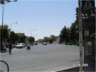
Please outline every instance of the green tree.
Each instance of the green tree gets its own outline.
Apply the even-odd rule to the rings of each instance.
[[[56,41],[57,37],[53,35],[52,34],[49,38],[49,43],[54,43],[52,42]]]
[[[76,21],[71,25],[70,29],[71,33],[70,32],[71,40],[72,44],[78,44],[79,40],[79,25],[77,21]]]
[[[79,25],[77,20],[73,23],[72,24],[70,27],[71,28],[67,28],[65,25],[64,27],[61,31],[60,35],[60,39],[59,43],[63,43],[72,44],[78,44],[79,42]]]
[[[33,44],[35,42],[35,38],[31,36],[27,38],[28,42],[31,44]]]
[[[18,41],[18,37],[14,31],[12,31],[10,32],[9,41],[13,44],[14,44]]]
[[[26,37],[24,33],[16,33],[17,41],[19,43],[25,43],[26,41]]]
[[[43,42],[48,42],[49,40],[49,38],[48,37],[44,37]]]
[[[64,27],[61,31],[60,35],[60,39],[59,43],[68,43],[70,40],[70,29],[65,26]]]
[[[4,27],[0,26],[0,41],[2,38],[3,42],[7,41],[7,40],[9,36],[9,31],[10,31],[7,25],[2,26]]]

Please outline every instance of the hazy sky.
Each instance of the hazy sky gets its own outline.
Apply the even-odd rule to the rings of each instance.
[[[23,32],[27,35],[29,36],[31,35],[35,37],[36,39],[41,38],[45,36],[54,35],[59,35],[59,34],[61,30],[64,26],[65,25],[69,27],[75,20],[76,14],[76,12],[77,2],[78,4],[77,0],[18,0],[18,2],[14,3],[10,3],[5,5],[5,11],[4,22],[9,25],[9,26],[13,31],[18,32]],[[0,23],[1,21],[1,15],[0,17]],[[1,7],[0,9],[0,14],[1,12]]]

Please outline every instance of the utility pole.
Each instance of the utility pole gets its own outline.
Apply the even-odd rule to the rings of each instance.
[[[96,7],[95,9],[95,72],[96,70]]]
[[[1,34],[0,38],[1,36],[0,40],[1,38],[0,47],[0,51],[2,51],[4,49],[3,46],[4,48],[3,43],[3,36],[2,38],[3,34],[3,30],[4,22],[4,17],[5,7],[4,7],[6,3],[12,2],[16,2],[18,0],[11,0],[13,1],[9,0],[0,0],[0,4],[2,5],[2,13],[1,11],[2,15],[1,13],[2,17],[2,20],[1,25],[2,23],[1,28]]]
[[[80,72],[84,72],[83,68],[84,62],[84,53],[83,40],[83,36],[82,32],[83,34],[82,27],[82,17],[81,13],[82,15],[81,10],[81,0],[79,0],[79,5],[78,12],[79,24],[79,41],[80,53]]]

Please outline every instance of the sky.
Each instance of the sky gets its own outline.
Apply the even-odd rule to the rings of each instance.
[[[11,2],[5,5],[5,12],[4,19],[4,23],[8,25],[11,30],[17,32],[22,32],[29,36],[32,36],[36,38],[37,39],[43,38],[43,37],[47,36],[54,35],[58,36],[60,33],[60,32],[65,25],[68,27],[70,27],[71,24],[75,21],[76,13],[76,7],[78,6],[77,3],[78,3],[77,0],[19,0],[16,2]],[[0,7],[0,14],[2,9]],[[1,15],[0,17],[0,23],[1,21]]]

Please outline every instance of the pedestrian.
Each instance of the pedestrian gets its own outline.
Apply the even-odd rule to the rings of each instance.
[[[9,55],[13,54],[12,53],[12,45],[13,44],[9,43]]]

